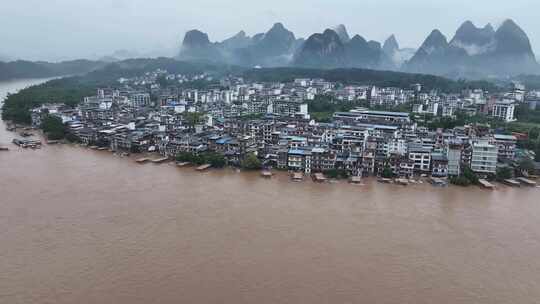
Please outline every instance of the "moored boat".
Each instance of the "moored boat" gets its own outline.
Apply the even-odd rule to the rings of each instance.
[[[490,189],[495,189],[495,186],[491,183],[484,179],[479,179],[479,183],[483,188]]]
[[[537,184],[536,182],[531,180],[524,177],[520,177],[516,179],[516,180],[523,185],[527,186],[532,187],[536,186]]]
[[[313,181],[320,183],[326,182],[327,180],[323,173],[314,173],[312,177],[313,179]]]
[[[160,164],[165,162],[169,160],[169,158],[167,157],[164,157],[160,158],[152,160],[152,162],[156,164]]]
[[[211,168],[211,165],[209,164],[205,164],[203,165],[202,165],[196,168],[196,170],[202,172],[207,170]]]
[[[378,178],[377,182],[378,181],[380,183],[384,183],[388,184],[392,183],[392,179],[386,178]]]
[[[274,174],[270,171],[268,170],[264,170],[261,172],[261,176],[265,178],[271,178],[273,175]]]
[[[406,186],[410,185],[409,184],[409,181],[407,179],[401,178],[399,178],[395,180],[395,183],[399,185]]]
[[[303,173],[298,172],[294,172],[291,176],[291,179],[294,181],[302,181],[304,180],[304,176]]]
[[[514,179],[506,179],[502,182],[505,184],[511,187],[521,187],[521,183]]]
[[[349,181],[352,184],[360,184],[362,182],[362,178],[359,176],[352,176]]]

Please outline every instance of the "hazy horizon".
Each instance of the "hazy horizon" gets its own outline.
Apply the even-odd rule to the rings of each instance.
[[[69,0],[55,0],[45,5],[39,0],[23,0],[16,2],[4,3],[0,16],[3,25],[0,29],[1,48],[0,56],[7,56],[11,59],[44,60],[54,61],[81,58],[95,59],[123,49],[153,56],[171,56],[176,53],[185,32],[192,29],[199,29],[209,34],[211,41],[221,41],[244,29],[249,36],[266,31],[276,22],[281,22],[298,37],[305,37],[338,24],[345,24],[350,35],[359,34],[370,40],[384,41],[390,34],[395,34],[401,47],[417,48],[434,28],[439,28],[450,40],[463,21],[471,20],[479,27],[491,22],[495,27],[508,18],[514,19],[528,34],[535,52],[540,49],[540,21],[535,17],[540,4],[524,0],[516,0],[510,3],[495,3],[485,0],[470,2],[463,0],[452,1],[444,0],[433,3],[427,0],[402,1],[398,0],[367,0],[360,3],[350,0],[337,0],[332,3],[322,0],[307,1],[303,0],[295,1],[276,0],[271,3],[256,3],[246,0],[241,0],[229,3],[213,0],[204,0],[188,3],[171,0],[158,0],[151,3],[141,0],[79,0],[75,3]]]

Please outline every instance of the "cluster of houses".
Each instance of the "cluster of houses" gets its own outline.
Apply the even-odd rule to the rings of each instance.
[[[498,166],[511,164],[517,158],[526,156],[526,151],[517,150],[517,141],[523,138],[524,134],[504,135],[481,125],[467,125],[448,130],[429,130],[416,124],[411,115],[428,112],[437,116],[452,116],[458,109],[473,114],[482,113],[513,122],[516,104],[530,100],[530,96],[517,84],[511,93],[497,96],[489,96],[481,90],[471,90],[453,95],[449,94],[423,93],[420,85],[405,89],[364,86],[345,86],[320,79],[297,79],[289,83],[247,83],[239,78],[221,80],[219,86],[198,89],[175,86],[160,87],[155,81],[163,70],[144,79],[121,79],[118,88],[99,89],[96,95],[87,97],[75,108],[68,108],[61,104],[46,104],[32,111],[33,124],[38,126],[45,115],[56,115],[67,125],[69,133],[85,144],[131,153],[144,152],[155,152],[171,158],[182,152],[194,153],[215,152],[222,154],[230,165],[239,165],[248,154],[256,154],[264,166],[311,174],[333,170],[343,170],[354,176],[381,175],[384,170],[391,169],[395,176],[407,178],[417,175],[423,175],[441,178],[460,175],[465,165],[481,176],[495,174]],[[346,112],[335,112],[330,122],[319,122],[311,119],[308,104],[322,94],[337,103],[345,101],[365,102],[366,107],[359,107]],[[374,111],[370,106],[395,106],[408,103],[413,104],[411,112]],[[178,77],[167,75],[171,80]]]

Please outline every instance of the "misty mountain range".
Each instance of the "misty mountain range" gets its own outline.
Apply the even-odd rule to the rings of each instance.
[[[490,24],[478,29],[470,20],[460,26],[452,40],[448,40],[439,30],[433,30],[418,49],[401,49],[395,36],[391,36],[383,43],[366,39],[359,35],[350,36],[345,26],[341,25],[310,36],[305,40],[297,37],[282,24],[278,22],[267,32],[250,37],[243,31],[221,42],[211,42],[207,34],[195,29],[186,33],[178,56],[179,60],[216,62],[243,66],[278,67],[289,66],[313,68],[364,68],[382,70],[390,70],[458,77],[480,78],[489,77],[504,77],[522,74],[540,74],[540,67],[536,60],[527,34],[512,20],[506,20],[496,31]]]

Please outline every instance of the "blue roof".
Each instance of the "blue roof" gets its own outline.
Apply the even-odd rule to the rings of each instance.
[[[218,140],[217,139],[216,144],[225,144],[231,141],[233,139],[229,138],[223,138]]]
[[[310,154],[310,151],[308,151],[300,149],[291,149],[287,152],[290,154],[306,155]]]

